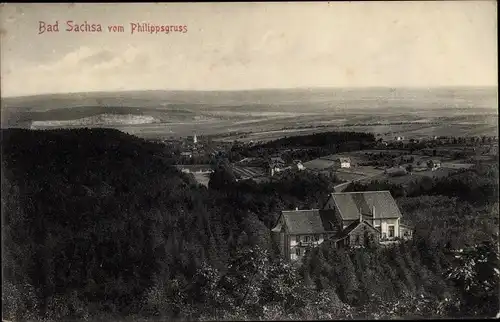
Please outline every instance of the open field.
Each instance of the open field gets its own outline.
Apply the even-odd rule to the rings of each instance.
[[[309,161],[303,164],[306,169],[315,170],[317,171],[324,170],[334,167],[335,163],[334,161],[329,160],[321,158],[320,158]]]
[[[424,177],[439,178],[446,177],[453,173],[457,171],[457,169],[447,168],[441,168],[434,171],[429,170],[421,171],[416,171],[411,174],[408,174],[400,176],[389,176],[385,174],[381,174],[370,178],[370,180],[381,181],[385,181],[394,184],[406,185],[415,180],[419,180]]]
[[[344,181],[357,181],[363,179],[364,179],[368,176],[365,175],[352,173],[344,172],[335,172],[335,176],[341,180]]]
[[[350,168],[337,169],[335,174],[339,179],[347,181],[360,181],[372,178],[381,175],[384,171],[370,166],[355,166]]]
[[[252,178],[257,177],[264,176],[266,175],[266,171],[262,168],[258,167],[254,167],[234,166],[233,164],[232,169],[234,173],[237,178]]]
[[[446,177],[453,173],[457,171],[457,169],[441,167],[441,168],[438,169],[434,171],[428,170],[419,172],[415,172],[414,175],[419,176],[424,176],[438,178]]]
[[[193,175],[195,179],[198,183],[207,187],[210,180],[210,174],[204,173],[193,173]]]
[[[445,162],[444,162],[442,162],[441,166],[442,168],[455,169],[468,169],[474,166],[474,164],[466,163]]]
[[[392,138],[396,136],[410,137],[485,135],[498,135],[496,88],[455,88],[419,89],[362,88],[357,89],[314,89],[268,90],[215,92],[172,91],[147,91],[104,93],[82,93],[34,96],[11,98],[2,98],[2,127],[19,127],[30,128],[34,121],[38,128],[65,127],[111,127],[145,138],[158,139],[191,135],[220,135],[220,140],[265,141],[289,136],[327,131],[346,131],[371,132],[379,137]],[[98,116],[104,114],[120,122],[102,122]],[[153,119],[155,123],[134,124],[139,119]],[[113,115],[128,115],[125,117],[113,117]],[[91,125],[93,119],[99,120]]]

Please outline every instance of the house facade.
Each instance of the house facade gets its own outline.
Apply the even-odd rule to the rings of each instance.
[[[413,238],[413,227],[410,227],[412,226],[406,224],[400,223],[400,237],[405,240],[408,240]]]
[[[400,237],[400,221],[402,216],[396,203],[389,191],[366,191],[362,192],[352,192],[332,193],[328,198],[323,209],[329,209],[335,212],[336,217],[341,218],[343,223],[343,228],[347,228],[347,226],[362,216],[362,218],[380,232],[381,241],[394,239]]]
[[[441,166],[441,162],[438,160],[429,160],[427,164],[428,166],[431,170],[432,171],[434,171],[440,168]]]
[[[336,235],[335,227],[329,225],[330,220],[322,220],[319,209],[304,210],[283,211],[275,227],[272,229],[273,237],[277,243],[280,251],[287,260],[296,260],[301,258],[309,247],[313,247],[322,243],[327,239]]]
[[[293,163],[294,163],[294,167],[298,170],[300,171],[305,170],[305,168],[303,164],[300,160],[294,160]]]
[[[338,247],[363,247],[373,243],[377,244],[393,241],[402,237],[402,230],[407,238],[411,238],[412,227],[400,225],[401,214],[389,191],[368,191],[363,192],[333,193],[329,195],[322,209],[282,211],[277,223],[272,230],[273,237],[284,257],[289,260],[298,260],[304,255],[308,248],[317,246],[323,242],[327,241]]]
[[[285,161],[282,158],[278,157],[271,157],[268,162],[268,167],[270,176],[274,176],[275,174],[286,170],[287,169]]]
[[[346,157],[340,157],[333,162],[335,162],[335,166],[339,168],[350,168],[351,166],[351,162],[350,158]]]

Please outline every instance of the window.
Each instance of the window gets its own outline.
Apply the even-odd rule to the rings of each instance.
[[[382,239],[386,239],[387,237],[387,235],[385,231],[382,235]]]
[[[297,256],[301,256],[301,252],[300,248],[296,248],[296,254]]]
[[[309,236],[305,236],[304,240],[305,242],[309,242]]]
[[[357,235],[355,237],[355,245],[360,245],[360,237],[361,236]]]
[[[389,225],[391,226],[388,226],[389,232],[389,238],[391,238],[395,237],[395,229],[393,225]]]
[[[316,242],[319,241],[320,237],[320,235],[314,235],[314,239]]]
[[[301,240],[300,235],[297,235],[296,237],[296,241],[298,244]]]
[[[364,244],[365,246],[369,246],[373,244],[373,236],[371,234],[366,231],[365,230],[364,239]]]

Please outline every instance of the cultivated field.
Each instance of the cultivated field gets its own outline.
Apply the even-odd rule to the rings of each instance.
[[[236,177],[244,179],[245,178],[252,178],[257,177],[264,176],[266,175],[266,171],[262,168],[258,167],[254,167],[234,166],[233,164],[232,169]]]
[[[334,161],[329,160],[321,158],[319,158],[303,163],[304,167],[307,169],[318,171],[325,170],[334,167],[335,163]]]
[[[327,131],[347,131],[370,132],[380,137],[392,138],[396,136],[410,137],[485,135],[498,135],[496,88],[389,89],[385,88],[373,88],[355,89],[317,89],[269,90],[214,92],[167,91],[151,91],[104,93],[83,93],[6,98],[2,98],[2,127],[19,127],[30,128],[34,121],[39,128],[56,126],[71,127],[84,125],[91,127],[113,127],[144,138],[159,139],[192,135],[220,135],[220,140],[265,141],[289,136]],[[102,122],[98,116],[104,114],[121,122]],[[152,124],[137,124],[134,115],[140,120],[155,120]],[[128,115],[128,121],[112,115]]]

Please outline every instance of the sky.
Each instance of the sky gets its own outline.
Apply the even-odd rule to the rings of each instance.
[[[496,1],[424,1],[420,2],[337,2],[283,3],[185,3],[55,4],[3,4],[0,8],[1,93],[2,97],[53,93],[136,90],[220,90],[314,87],[426,87],[451,86],[497,86],[497,28]],[[153,33],[131,33],[131,23],[148,23],[152,25],[186,26],[187,32]],[[66,31],[68,19],[79,24],[101,24],[102,32],[82,32]],[[40,21],[50,24],[59,23],[59,32],[40,32]],[[124,33],[108,32],[108,26],[123,25]]]

